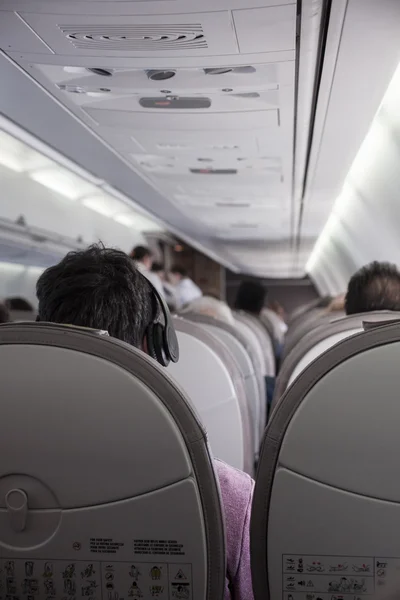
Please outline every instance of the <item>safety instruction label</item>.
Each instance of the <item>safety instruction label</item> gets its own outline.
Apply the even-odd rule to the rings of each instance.
[[[99,561],[94,562],[82,561],[10,559],[4,558],[0,560],[0,600],[77,600],[82,597],[91,600],[128,600],[132,599],[151,600],[155,598],[162,600],[192,600],[192,564],[181,564]]]
[[[361,557],[347,556],[336,556],[288,555],[284,554],[282,558],[282,580],[283,600],[362,600],[366,596],[374,594],[379,588],[383,588],[394,581],[398,581],[400,577],[400,558]]]

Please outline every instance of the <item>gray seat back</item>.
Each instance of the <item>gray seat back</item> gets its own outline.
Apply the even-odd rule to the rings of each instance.
[[[388,591],[392,579],[399,586],[399,553],[396,532],[400,526],[400,482],[398,476],[400,402],[397,393],[400,358],[400,323],[393,323],[350,337],[333,347],[308,367],[287,391],[274,412],[265,433],[257,476],[251,519],[251,551],[253,586],[256,600],[321,598],[361,599],[367,594],[375,599],[380,589]]]
[[[256,338],[258,349],[257,348],[258,366],[258,377],[260,401],[260,417],[259,421],[260,441],[263,434],[267,419],[267,406],[266,383],[265,377],[271,373],[275,373],[275,360],[272,341],[270,339],[264,327],[259,323],[257,319],[240,311],[234,311],[235,319],[243,325],[251,329],[253,334]]]
[[[257,413],[256,420],[259,426],[256,428],[255,437],[255,451],[258,457],[259,448],[265,422],[265,379],[262,373],[263,371],[263,359],[261,349],[257,338],[254,333],[247,324],[236,319],[235,320],[235,326],[246,337],[253,348],[255,361],[253,365],[256,377],[257,387],[258,391],[257,398]]]
[[[245,453],[250,444],[246,438],[251,434],[245,427],[242,421],[239,396],[243,393],[241,374],[236,362],[223,343],[198,324],[176,317],[174,323],[180,347],[180,362],[170,364],[168,370],[175,379],[181,384],[197,411],[202,423],[205,426],[213,455],[217,457],[236,468],[244,470],[246,465]]]
[[[259,436],[259,394],[257,380],[253,362],[248,351],[253,351],[247,340],[238,329],[210,316],[194,313],[186,313],[185,316],[188,320],[192,320],[200,324],[216,336],[227,346],[236,360],[242,374],[245,392],[245,402],[246,410],[251,427],[251,446],[253,449],[253,454],[258,456],[259,446],[256,441]]]
[[[268,308],[263,308],[260,315],[261,322],[268,322],[272,328],[273,332],[273,338],[279,345],[283,344],[287,327],[283,327],[284,324],[280,317],[272,310]]]
[[[273,338],[268,333],[265,327],[258,318],[251,315],[243,311],[235,311],[234,313],[237,318],[249,325],[257,336],[263,350],[265,370],[264,375],[274,377],[276,372],[275,357]]]
[[[286,335],[285,342],[282,353],[282,362],[298,344],[303,338],[306,335],[313,329],[319,326],[325,322],[328,322],[337,317],[332,317],[332,314],[327,314],[325,309],[317,308],[307,312],[301,320],[296,325],[290,326]]]
[[[311,330],[298,344],[286,358],[279,373],[276,383],[272,407],[273,408],[282,396],[288,386],[301,371],[304,368],[318,356],[330,347],[346,337],[353,335],[361,331],[363,327],[363,322],[377,322],[391,320],[397,320],[400,316],[400,312],[390,311],[375,311],[375,312],[352,315],[338,319],[334,319],[328,322],[324,320],[318,327]]]
[[[3,585],[7,597],[36,599],[85,597],[114,600],[131,597],[222,599],[225,579],[224,536],[219,490],[204,431],[182,391],[160,367],[143,353],[119,341],[94,335],[91,331],[59,325],[13,324],[0,326],[1,395],[0,452],[0,538]]]

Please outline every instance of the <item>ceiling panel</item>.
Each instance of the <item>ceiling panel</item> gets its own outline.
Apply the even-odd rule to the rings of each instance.
[[[281,6],[257,8],[250,8],[243,10],[233,11],[233,16],[239,45],[241,53],[262,52],[273,52],[281,50],[295,49],[296,19],[296,5],[292,3],[285,6]]]
[[[166,0],[119,2],[86,0],[79,2],[36,0],[16,0],[11,4],[2,0],[0,14],[7,15],[7,29],[15,29],[9,48],[10,56],[60,104],[87,131],[92,131],[98,144],[102,144],[132,172],[131,192],[136,201],[158,215],[170,214],[172,228],[186,227],[183,232],[197,235],[199,240],[270,240],[289,239],[292,234],[292,184],[294,139],[296,3],[278,0],[204,0],[200,11],[195,0]],[[46,124],[46,116],[34,120],[41,138],[62,151],[63,142]],[[82,154],[79,136],[68,147],[73,149],[75,161],[83,165],[95,162],[94,157]],[[124,176],[120,191],[127,192],[129,178]],[[0,36],[4,35],[4,19],[0,19]],[[143,193],[146,186],[160,195]],[[133,183],[140,176],[143,188]],[[99,165],[92,172],[101,172],[103,165]]]

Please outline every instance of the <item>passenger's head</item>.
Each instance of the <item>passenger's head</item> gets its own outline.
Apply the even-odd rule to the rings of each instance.
[[[165,279],[165,274],[164,265],[160,263],[154,261],[151,267],[151,272],[152,272],[158,275],[159,278],[163,280]]]
[[[182,280],[188,277],[188,273],[187,273],[186,269],[181,266],[177,265],[175,265],[170,269],[169,278],[172,284],[176,285],[177,284]]]
[[[235,302],[235,308],[238,310],[242,310],[258,316],[264,306],[266,298],[267,292],[263,285],[261,283],[253,281],[244,281],[240,283]]]
[[[150,249],[144,246],[135,246],[130,255],[137,263],[142,263],[145,267],[145,268],[150,270],[152,266],[153,261],[152,256]]]
[[[0,324],[9,322],[10,320],[10,313],[6,304],[6,303],[1,302],[0,305]]]
[[[192,312],[211,316],[216,319],[231,325],[234,325],[235,321],[231,311],[227,304],[211,296],[203,296],[198,298],[185,307],[183,314],[186,312]]]
[[[38,316],[40,320],[64,324],[69,324],[97,329],[107,330],[109,334],[138,348],[142,348],[146,329],[153,318],[157,309],[153,304],[153,296],[151,288],[145,277],[137,270],[133,262],[124,252],[99,245],[94,245],[84,250],[69,253],[56,265],[47,269],[40,277],[37,283],[37,296],[39,301]]]
[[[375,261],[357,271],[352,277],[349,282],[345,302],[345,309],[347,315],[380,310],[387,310],[400,311],[400,273],[395,264],[385,263]]]
[[[19,297],[11,297],[6,299],[5,303],[8,308],[10,311],[14,311],[33,312],[33,308],[32,304],[27,301],[26,299]]]

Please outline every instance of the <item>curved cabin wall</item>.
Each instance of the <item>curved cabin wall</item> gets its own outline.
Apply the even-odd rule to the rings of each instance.
[[[392,262],[400,266],[400,68],[398,68],[368,134],[348,174],[342,193],[336,203],[332,214],[315,248],[308,265],[308,271],[321,294],[336,294],[344,291],[351,276],[358,268],[374,260]]]

